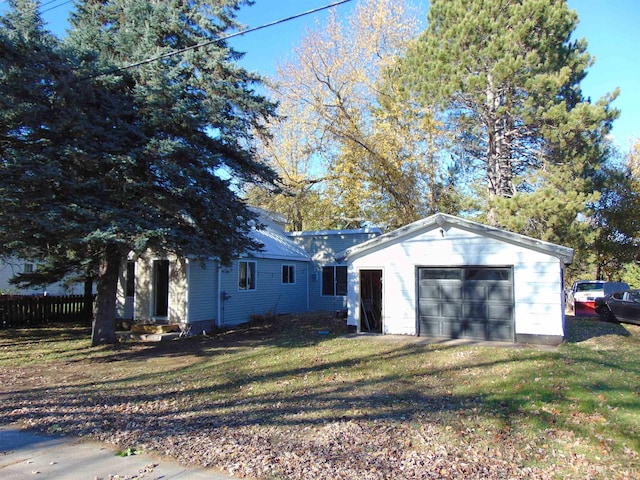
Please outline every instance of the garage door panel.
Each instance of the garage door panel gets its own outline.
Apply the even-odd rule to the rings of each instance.
[[[482,322],[467,322],[466,329],[462,338],[482,339],[486,338],[487,325]]]
[[[485,300],[487,295],[486,286],[477,284],[465,284],[464,289],[464,296],[465,300],[471,301],[478,300]]]
[[[441,305],[440,312],[440,317],[451,318],[460,318],[462,315],[462,305],[458,304],[445,303]]]
[[[458,268],[424,268],[420,270],[420,280],[462,280],[462,269]]]
[[[425,302],[421,299],[419,307],[419,314],[421,318],[431,318],[435,320],[442,318],[452,318],[454,319],[463,317],[462,304],[441,303]]]
[[[504,321],[506,319],[512,319],[513,315],[513,305],[488,305],[488,318],[492,320]]]
[[[512,289],[511,285],[497,286],[495,285],[487,288],[487,296],[488,300],[492,301],[507,302],[512,302]]]
[[[419,289],[419,295],[421,299],[429,300],[430,299],[440,299],[440,291],[441,289],[439,285],[421,283]]]
[[[459,283],[453,284],[447,283],[441,286],[441,299],[445,301],[460,301],[463,297],[463,291],[462,287]]]
[[[441,303],[423,299],[419,299],[419,316],[427,318],[430,317],[438,318],[440,315],[440,304]]]
[[[420,329],[421,335],[438,337],[445,336],[442,331],[442,321],[438,318],[420,317]]]
[[[507,267],[465,267],[464,278],[468,281],[488,281],[492,282],[499,281],[511,281],[511,268]]]
[[[460,282],[448,282],[446,281],[438,284],[423,282],[421,282],[419,288],[419,297],[425,299],[431,299],[458,300],[462,299],[463,294]]]
[[[464,302],[462,312],[462,317],[469,318],[480,319],[490,321],[503,321],[506,319],[511,319],[513,314],[513,307],[509,304],[494,304],[487,302],[474,302],[470,303]]]
[[[501,267],[455,267],[450,268],[421,268],[419,272],[419,334],[457,338],[509,340],[514,339],[512,269]]]
[[[487,307],[486,303],[482,302],[464,302],[462,312],[464,318],[478,320],[484,320],[488,319]]]
[[[487,331],[487,340],[498,340],[511,339],[514,337],[513,324],[512,322],[503,322],[499,323],[493,322],[490,327]]]
[[[485,339],[486,327],[485,323],[476,322],[469,320],[461,320],[459,321],[444,321],[442,329],[443,333],[443,336],[451,338],[460,338]]]

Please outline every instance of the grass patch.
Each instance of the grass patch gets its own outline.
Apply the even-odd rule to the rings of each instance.
[[[307,315],[272,318],[210,337],[195,337],[154,344],[124,343],[110,347],[91,348],[88,329],[68,327],[26,330],[0,331],[0,413],[5,422],[21,421],[45,430],[52,427],[71,434],[92,435],[132,445],[132,438],[141,443],[203,431],[228,432],[249,430],[272,444],[308,441],[309,434],[332,424],[386,425],[409,432],[402,449],[423,452],[434,448],[434,438],[444,448],[471,449],[517,463],[519,468],[538,468],[556,478],[636,478],[640,470],[640,327],[569,317],[566,340],[557,350],[520,346],[501,347],[421,342],[414,338],[347,337],[343,321],[327,316]],[[159,433],[157,424],[171,426]]]

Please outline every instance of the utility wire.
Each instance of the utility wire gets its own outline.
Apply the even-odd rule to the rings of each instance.
[[[72,0],[67,0],[60,3],[52,6],[46,9],[40,11],[41,14],[52,10],[60,7],[64,5],[72,2]],[[46,6],[59,0],[51,0],[49,1],[44,3],[40,5],[41,9]]]
[[[277,25],[283,23],[308,15],[347,3],[353,0],[341,0],[336,2],[272,22],[238,32],[213,40],[211,40],[187,47],[169,52],[134,63],[108,71],[82,78],[81,80],[89,80],[117,73],[133,68],[151,63],[193,50],[249,33]]]

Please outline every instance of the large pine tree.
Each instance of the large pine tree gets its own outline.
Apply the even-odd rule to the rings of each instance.
[[[428,28],[412,47],[403,64],[404,80],[409,90],[428,105],[436,105],[445,112],[451,129],[457,132],[460,150],[467,164],[470,160],[483,171],[485,201],[476,203],[475,210],[484,210],[488,222],[554,241],[563,241],[572,221],[594,200],[592,176],[607,154],[606,135],[618,113],[610,107],[616,93],[594,103],[583,97],[579,84],[593,61],[586,49],[586,42],[570,38],[578,22],[576,12],[569,10],[565,0],[432,0],[428,18]]]
[[[40,255],[47,258],[49,274],[60,276],[72,269],[96,275],[97,297],[92,344],[113,343],[116,284],[119,269],[127,253],[156,247],[183,254],[218,257],[223,263],[245,250],[259,247],[246,236],[253,215],[237,195],[246,182],[271,183],[275,174],[255,159],[251,136],[272,113],[274,106],[253,90],[261,80],[236,65],[240,56],[220,38],[236,27],[234,17],[244,0],[219,0],[215,2],[134,0],[126,2],[89,0],[78,2],[69,34],[63,45],[47,46],[51,36],[45,33],[31,1],[17,0],[1,33],[8,46],[22,52],[4,60],[15,80],[25,73],[30,76],[20,92],[10,92],[19,103],[8,101],[7,108],[28,118],[26,128],[8,114],[6,132],[14,147],[2,147],[2,199],[14,201],[0,215],[3,254]],[[52,72],[53,61],[36,59],[37,51],[61,60],[62,73]],[[28,105],[44,105],[45,112],[28,112]]]

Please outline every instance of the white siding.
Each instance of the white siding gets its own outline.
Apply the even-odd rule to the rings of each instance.
[[[149,252],[143,256],[139,257],[136,262],[136,284],[134,312],[134,320],[140,322],[155,320],[161,320],[171,324],[176,323],[183,324],[187,323],[187,290],[186,273],[187,269],[186,260],[175,256],[158,253]],[[153,314],[153,301],[154,297],[153,284],[153,260],[164,260],[169,259],[169,287],[168,316],[164,319],[154,319]]]
[[[383,269],[383,333],[416,335],[416,267],[459,266],[509,266],[514,268],[515,320],[515,334],[554,335],[563,335],[563,327],[561,262],[555,257],[529,249],[525,247],[452,227],[446,230],[435,228],[395,243],[390,242],[352,256],[349,260],[349,285],[357,285],[359,269]],[[349,325],[359,325],[358,289],[351,289],[348,293]]]
[[[560,261],[553,257],[547,257],[547,261],[532,262],[522,263],[514,266],[514,283],[516,334],[547,335],[564,336],[564,322],[562,280],[562,266]]]

